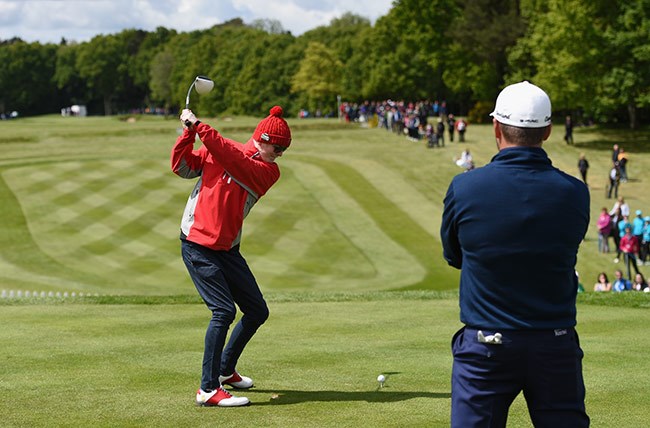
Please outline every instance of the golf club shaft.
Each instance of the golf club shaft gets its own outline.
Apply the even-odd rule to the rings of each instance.
[[[196,79],[195,79],[190,86],[187,93],[186,98],[186,109],[189,109],[190,96],[191,92],[194,87],[196,83]]]
[[[205,76],[199,75],[195,79],[190,86],[187,93],[186,97],[186,101],[185,108],[189,110],[190,95],[193,88],[196,88],[196,91],[200,94],[204,94],[211,91],[215,83],[209,78]],[[191,127],[191,123],[189,121],[185,121],[185,124],[188,128]]]
[[[189,109],[190,96],[191,91],[195,84],[196,80],[194,81],[193,81],[189,88],[187,93],[186,100],[185,108],[188,109]],[[191,127],[191,123],[190,122],[186,120],[185,123],[185,125],[189,128]]]

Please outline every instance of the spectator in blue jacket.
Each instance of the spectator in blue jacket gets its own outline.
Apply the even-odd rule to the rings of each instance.
[[[612,292],[619,292],[628,291],[632,289],[632,282],[624,277],[622,270],[619,269],[615,271],[615,280],[612,284]]]
[[[555,426],[588,427],[590,422],[584,406],[585,392],[582,370],[583,355],[575,329],[578,280],[575,271],[578,248],[588,228],[590,207],[589,190],[583,182],[553,166],[542,144],[551,134],[551,103],[547,93],[527,81],[507,86],[499,95],[492,116],[498,152],[488,165],[456,176],[449,186],[444,202],[441,233],[444,257],[451,266],[460,269],[460,320],[464,325],[452,339],[451,427],[505,427],[510,405],[522,390],[534,426]]]
[[[622,219],[618,221],[617,226],[618,232],[618,236],[619,240],[617,244],[617,254],[614,260],[615,263],[619,263],[622,252],[620,246],[620,240],[625,236],[625,232],[626,228],[631,228],[632,226],[627,215],[623,215]]]
[[[636,236],[640,243],[642,241],[643,235],[644,221],[643,214],[641,210],[636,210],[635,217],[631,223],[632,227],[632,234]]]
[[[644,219],[644,225],[642,238],[641,243],[640,258],[645,265],[650,264],[650,261],[648,261],[650,254],[650,216],[646,216]]]

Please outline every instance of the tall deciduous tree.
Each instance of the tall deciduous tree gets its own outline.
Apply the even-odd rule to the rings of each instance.
[[[302,52],[295,48],[294,38],[291,34],[263,33],[251,44],[252,52],[235,79],[232,83],[228,93],[231,100],[230,111],[240,114],[246,113],[265,116],[273,105],[281,105],[285,110],[285,115],[290,114],[292,99],[296,97],[291,92],[291,77],[296,73]]]
[[[82,44],[78,53],[76,66],[80,76],[86,80],[90,96],[102,98],[104,107],[104,115],[112,115],[112,102],[118,93],[124,89],[127,74],[126,70],[128,57],[125,53],[127,48],[116,35],[100,35],[95,37],[89,42]]]
[[[445,69],[449,51],[450,39],[447,31],[448,25],[457,16],[458,10],[455,0],[396,0],[388,14],[378,19],[374,29],[372,40],[372,48],[366,63],[366,78],[364,82],[364,96],[373,99],[389,98],[422,99],[434,97],[445,97],[447,92],[442,80],[442,75]]]
[[[145,35],[141,42],[137,47],[137,51],[130,54],[131,58],[129,72],[134,85],[138,88],[138,92],[144,92],[144,99],[138,101],[141,103],[149,104],[152,90],[150,83],[151,75],[152,63],[157,54],[164,50],[167,42],[176,34],[176,31],[167,29],[159,26],[154,32],[144,33]],[[171,99],[169,95],[162,100],[166,103]]]
[[[637,112],[640,107],[650,107],[650,0],[638,0],[634,1],[617,1],[617,8],[613,10],[609,9],[604,17],[607,22],[603,36],[606,48],[598,51],[601,62],[607,64],[603,69],[602,79],[599,81],[598,102],[605,112],[610,111],[615,111],[617,107],[623,106],[627,110],[629,126],[634,129],[638,127],[638,119]]]
[[[363,64],[368,58],[369,50],[373,41],[369,34],[372,28],[368,19],[351,13],[347,13],[338,18],[332,19],[329,25],[318,27],[303,34],[299,39],[299,43],[305,42],[305,47],[310,42],[319,42],[332,49],[342,64],[341,77],[341,96],[348,100],[356,100],[362,98],[362,90],[365,78],[363,70]]]
[[[216,114],[226,112],[232,113],[231,105],[233,101],[232,88],[234,83],[247,60],[248,56],[246,53],[250,51],[250,43],[245,47],[241,46],[239,50],[231,50],[224,47],[228,45],[222,45],[217,60],[210,65],[210,70],[209,74],[215,81],[213,92],[206,97],[202,105],[207,107],[207,111],[211,114]],[[253,112],[245,112],[250,115]]]
[[[271,19],[256,19],[249,25],[253,28],[258,29],[271,34],[283,34],[287,32],[284,28],[279,20]]]
[[[164,49],[156,54],[152,60],[150,66],[150,72],[149,85],[151,92],[151,96],[153,100],[162,103],[165,111],[166,116],[171,106],[176,104],[173,95],[171,78],[175,63],[175,59],[170,49]]]
[[[341,76],[342,64],[334,52],[323,44],[318,42],[310,42],[305,52],[305,57],[300,63],[300,67],[298,71],[294,76],[292,82],[292,88],[294,92],[302,92],[307,95],[310,109],[326,108],[331,109],[336,105],[336,96],[340,93],[341,87]]]
[[[508,81],[531,80],[545,89],[551,97],[555,111],[579,108],[592,109],[594,104],[594,98],[598,85],[599,74],[602,64],[599,63],[598,52],[603,47],[602,26],[599,10],[599,1],[573,0],[550,0],[546,2],[534,3],[531,8],[522,10],[530,24],[526,33],[512,50],[510,56],[511,71]]]
[[[19,39],[16,39],[0,45],[0,112],[8,112],[17,111],[21,114],[40,114],[58,109],[58,98],[55,85],[53,85],[52,78],[55,72],[57,46],[52,44],[27,43]]]
[[[468,104],[474,101],[493,101],[503,81],[503,77],[507,70],[506,50],[515,44],[517,40],[523,33],[525,26],[518,7],[520,1],[512,0],[458,0],[459,15],[450,25],[451,44],[443,78],[446,86],[452,90],[456,97]],[[466,105],[460,109],[465,110],[470,106]]]
[[[64,96],[65,100],[73,104],[84,104],[87,102],[86,95],[86,88],[85,81],[80,77],[76,67],[77,56],[81,45],[73,43],[71,44],[63,44],[58,47],[56,58],[56,70],[53,77],[53,81]]]

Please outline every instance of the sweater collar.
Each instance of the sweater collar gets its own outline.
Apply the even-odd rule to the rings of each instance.
[[[552,165],[552,164],[546,152],[540,147],[524,147],[519,146],[515,147],[509,147],[501,150],[492,158],[491,162],[496,162],[511,163],[515,164],[519,163]]]

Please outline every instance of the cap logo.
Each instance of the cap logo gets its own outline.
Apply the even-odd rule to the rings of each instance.
[[[270,137],[269,137],[268,133],[262,133],[264,134],[260,134],[262,135],[260,136],[262,140],[266,141],[270,141]]]

